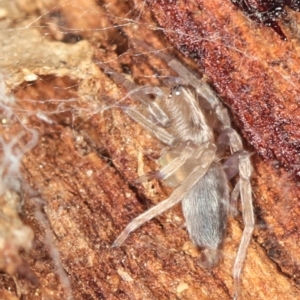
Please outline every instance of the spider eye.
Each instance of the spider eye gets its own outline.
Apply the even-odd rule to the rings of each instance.
[[[182,86],[178,85],[174,87],[171,89],[171,91],[169,97],[177,96],[181,95],[181,92]]]
[[[176,90],[175,93],[176,96],[179,96],[181,94],[179,90]]]

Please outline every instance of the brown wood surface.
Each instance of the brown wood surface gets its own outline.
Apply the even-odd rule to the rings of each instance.
[[[16,7],[3,0],[7,14],[2,21],[0,56],[6,87],[18,99],[12,108],[14,115],[8,124],[2,121],[9,116],[2,115],[1,136],[8,140],[23,131],[27,134],[20,140],[20,147],[30,140],[28,128],[38,130],[39,138],[36,147],[24,156],[21,168],[20,189],[9,185],[1,196],[0,239],[0,299],[126,299],[230,299],[232,294],[232,268],[243,226],[240,218],[229,220],[228,234],[224,246],[224,261],[213,270],[202,270],[199,264],[200,252],[193,247],[183,226],[184,222],[180,206],[176,207],[137,230],[120,249],[111,248],[112,242],[133,217],[165,198],[172,190],[156,179],[137,185],[134,180],[144,173],[158,169],[155,159],[159,157],[162,146],[144,130],[125,115],[120,108],[110,107],[126,97],[126,90],[113,82],[99,67],[99,62],[106,63],[138,84],[161,85],[161,80],[152,75],[168,76],[175,75],[154,53],[148,53],[133,42],[133,38],[145,41],[196,68],[192,61],[187,61],[166,42],[164,35],[179,49],[196,59],[197,63],[231,110],[236,126],[243,134],[246,148],[253,153],[254,172],[252,182],[257,224],[243,272],[240,299],[300,299],[299,266],[299,221],[300,211],[298,182],[296,176],[299,138],[298,99],[298,38],[287,25],[282,25],[289,42],[284,42],[270,29],[252,23],[228,1],[149,1],[150,7],[142,1],[124,1],[63,0],[59,1],[17,1]],[[133,101],[126,99],[121,104],[134,105]],[[15,232],[22,232],[23,239],[14,237]],[[155,16],[157,23],[152,21],[151,10]],[[35,73],[37,79],[29,81]],[[287,171],[279,166],[285,164]]]

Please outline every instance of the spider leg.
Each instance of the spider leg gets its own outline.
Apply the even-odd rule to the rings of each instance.
[[[148,110],[158,123],[164,127],[168,126],[170,122],[169,118],[156,102],[153,101],[147,94],[154,94],[158,99],[164,98],[166,92],[162,89],[157,87],[145,86],[139,86],[133,82],[132,82],[125,78],[125,76],[118,73],[108,66],[101,63],[98,64],[103,70],[104,72],[108,73],[111,78],[118,84],[122,85],[128,92],[127,96],[134,100],[139,102],[143,104]]]
[[[176,171],[184,165],[188,159],[192,157],[195,151],[193,145],[189,142],[177,145],[174,150],[170,150],[171,156],[168,152],[160,157],[159,162],[163,167],[158,171],[153,173],[153,172],[141,176],[134,182],[140,183],[151,178],[166,179],[173,175]],[[205,143],[201,149],[197,149],[198,158],[206,147],[208,145]]]
[[[230,180],[236,176],[239,172],[239,158],[241,151],[238,151],[231,155],[223,164],[223,169],[225,172],[228,180]],[[238,201],[240,194],[240,180],[238,179],[231,193],[229,203],[229,211],[231,215],[236,216],[238,213],[237,201]],[[227,144],[229,141],[229,139],[227,139]]]
[[[125,108],[124,111],[126,114],[152,134],[163,143],[169,146],[174,146],[172,145],[176,144],[176,139],[169,133],[163,128],[157,125],[150,120],[141,113],[135,109],[129,108]]]
[[[194,161],[195,164],[199,159],[199,158],[208,145],[208,143],[204,143],[201,148],[197,147],[197,152],[195,155],[195,149],[193,144],[187,143],[182,144],[184,145],[180,145],[181,151],[175,151],[179,153],[176,157],[164,166],[163,166],[159,172],[159,175],[161,179],[166,179],[173,175],[175,172],[187,162],[187,160],[193,157]],[[164,156],[160,158],[161,163],[164,164],[163,161],[165,158]]]
[[[239,169],[239,180],[236,185],[232,193],[231,198],[231,203],[236,203],[239,195],[240,195],[242,208],[242,212],[244,227],[242,237],[237,254],[234,265],[233,269],[234,291],[234,299],[238,298],[240,286],[240,280],[243,264],[245,260],[247,252],[251,239],[254,228],[255,222],[253,205],[252,200],[252,192],[250,180],[251,175],[252,171],[252,167],[249,154],[247,151],[243,151],[242,142],[240,137],[236,131],[231,128],[223,121],[224,126],[229,138],[229,142],[231,150],[234,154],[232,155],[238,155],[239,159],[238,167]]]
[[[125,107],[123,107],[123,111],[131,118],[138,123],[145,129],[155,136],[155,137],[163,143],[169,146],[173,146],[176,144],[176,140],[173,135],[172,135],[166,130],[162,127],[156,124],[152,120],[148,118],[140,112],[135,108]],[[154,101],[152,104],[148,106],[148,108],[152,115],[157,119],[160,124],[164,123],[165,122],[161,120],[164,118],[164,113]],[[139,100],[142,98],[136,98],[136,94],[133,98],[133,93],[132,95],[128,95],[134,100]],[[168,121],[169,123],[169,119],[167,119]],[[141,95],[143,95],[142,92]]]
[[[187,68],[177,60],[173,59],[170,55],[157,50],[145,42],[135,39],[133,39],[134,42],[151,52],[155,53],[157,57],[159,57],[167,63],[175,72],[179,74],[181,78],[183,78],[187,85],[190,85],[195,88],[196,92],[204,99],[208,102],[212,109],[221,104],[220,101],[207,82],[194,74]]]
[[[239,172],[240,176],[239,181],[241,202],[242,206],[242,211],[244,226],[242,237],[239,247],[237,255],[235,261],[233,269],[234,289],[234,299],[237,299],[239,294],[240,280],[241,273],[243,265],[246,255],[251,239],[254,228],[255,222],[253,206],[252,199],[252,192],[250,180],[252,169],[249,153],[243,150],[239,157]]]
[[[221,103],[219,99],[213,91],[209,84],[206,81],[195,75],[187,68],[177,60],[169,60],[168,65],[175,71],[183,78],[184,78],[187,83],[195,88],[196,92],[204,99],[206,100],[212,109],[213,109],[221,105]]]
[[[138,228],[146,222],[157,216],[161,214],[172,207],[178,203],[182,201],[182,200],[196,183],[205,175],[211,164],[215,158],[216,148],[214,144],[209,144],[206,150],[201,158],[201,163],[197,165],[187,178],[174,190],[170,197],[151,208],[147,211],[142,214],[129,223],[123,231],[117,238],[113,244],[113,247],[118,247],[122,245],[132,231],[136,230]]]
[[[238,180],[231,193],[230,198],[231,211],[233,215],[237,215],[237,205],[238,199],[240,195],[240,180]]]
[[[240,194],[244,227],[242,237],[235,261],[233,269],[234,291],[234,299],[238,299],[240,284],[240,279],[243,265],[251,239],[255,223],[254,212],[252,200],[252,192],[250,180],[252,172],[252,167],[249,153],[243,150],[242,142],[241,138],[235,130],[231,128],[229,116],[227,111],[224,107],[218,106],[216,108],[216,114],[224,129],[224,133],[228,134],[230,148],[233,155],[238,155],[239,159],[238,165],[239,173],[239,180],[232,193],[231,202],[236,202],[239,194]]]

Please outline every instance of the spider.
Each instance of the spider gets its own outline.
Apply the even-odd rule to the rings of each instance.
[[[122,84],[129,92],[130,97],[134,100],[139,101],[150,113],[150,118],[134,109],[125,109],[126,113],[167,146],[167,150],[163,152],[159,160],[161,168],[155,176],[166,181],[166,183],[174,187],[173,193],[166,199],[134,219],[127,226],[114,242],[113,247],[120,247],[131,233],[143,224],[181,202],[187,230],[192,241],[201,249],[201,261],[203,267],[213,267],[218,263],[221,257],[222,244],[226,230],[227,217],[230,212],[231,203],[235,203],[240,195],[243,215],[244,229],[233,269],[234,287],[234,300],[238,297],[241,272],[254,227],[254,217],[250,179],[252,168],[249,153],[243,149],[241,138],[232,127],[227,109],[223,105],[207,83],[199,78],[178,61],[163,53],[158,54],[175,71],[186,84],[173,87],[168,95],[164,88],[150,88],[151,92],[157,95],[157,101],[153,101],[148,95],[149,88],[145,89],[139,87],[108,67],[103,67],[117,83]],[[239,178],[230,196],[228,181],[239,173]],[[221,157],[230,152],[230,156],[222,166]],[[152,176],[148,174],[138,180],[145,180]]]
[[[252,19],[259,23],[262,23],[267,26],[272,28],[281,38],[283,40],[288,40],[278,24],[277,20],[278,20],[287,16],[287,12],[284,7],[287,6],[291,9],[295,11],[300,11],[300,0],[256,0],[258,6],[254,6],[247,0],[231,0],[232,3],[240,9],[248,16]]]

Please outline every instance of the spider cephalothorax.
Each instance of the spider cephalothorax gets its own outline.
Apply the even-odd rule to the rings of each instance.
[[[295,11],[300,11],[300,0],[256,0],[252,1],[246,0],[231,0],[231,2],[244,12],[250,18],[254,20],[259,23],[261,23],[272,28],[283,40],[287,40],[285,35],[278,24],[278,20],[287,16],[287,12],[285,9],[286,6]]]

